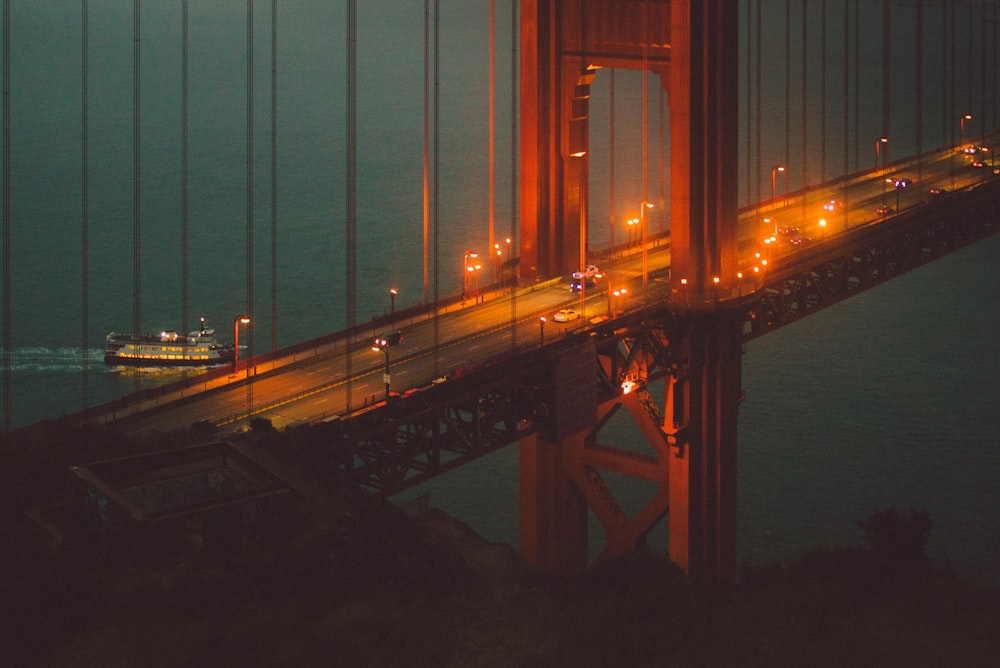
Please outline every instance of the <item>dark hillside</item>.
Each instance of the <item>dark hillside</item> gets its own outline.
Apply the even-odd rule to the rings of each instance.
[[[1000,652],[1000,594],[957,579],[948,569],[928,563],[922,551],[931,522],[922,512],[880,511],[859,522],[864,542],[853,549],[810,551],[793,564],[748,570],[735,588],[699,586],[662,557],[645,553],[598,567],[575,583],[557,582],[533,571],[510,546],[487,543],[472,530],[435,509],[415,519],[351,486],[300,496],[280,520],[262,523],[255,534],[218,546],[163,541],[114,549],[75,522],[72,508],[62,503],[70,492],[69,465],[189,444],[183,435],[139,444],[100,430],[68,431],[53,423],[8,437],[0,454],[4,482],[0,574],[5,637],[0,647],[3,665],[78,666],[275,665],[330,666],[995,666]],[[271,432],[266,450],[281,453],[280,436]]]

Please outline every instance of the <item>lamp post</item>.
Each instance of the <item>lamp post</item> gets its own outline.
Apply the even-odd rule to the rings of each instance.
[[[390,288],[389,292],[390,298],[390,320],[392,329],[395,329],[394,312],[394,303],[396,295],[398,294],[396,288]]]
[[[621,288],[613,291],[614,298],[612,308],[612,317],[616,316],[620,313],[624,313],[624,302],[625,296],[628,292],[626,288]]]
[[[383,376],[385,398],[388,402],[390,395],[390,365],[388,349],[388,343],[383,339],[376,339],[375,344],[370,348],[375,352],[383,351],[385,362],[385,366]]]
[[[390,361],[388,348],[393,345],[397,345],[403,341],[403,334],[398,330],[394,329],[390,332],[382,335],[375,338],[371,350],[375,352],[383,352],[385,359],[385,366],[383,376],[386,402],[390,397]]]
[[[474,260],[478,258],[478,253],[471,251],[465,251],[463,258],[462,272],[463,276],[462,289],[462,303],[464,304],[467,293],[467,285],[468,275],[472,270],[469,265],[469,261],[470,259]]]
[[[242,315],[236,317],[234,320],[234,350],[233,371],[236,372],[238,366],[239,344],[238,340],[239,332],[239,324],[248,325],[250,322],[250,318],[246,316]]]
[[[501,248],[499,242],[494,243],[494,274],[493,279],[495,284],[499,281],[501,260],[502,254]]]
[[[880,152],[882,144],[888,143],[887,137],[880,137],[875,144],[875,169],[878,170],[880,165],[879,161],[880,157]],[[885,182],[883,179],[883,206],[885,206],[886,192]],[[884,166],[884,155],[883,157],[883,168]]]
[[[646,243],[647,239],[645,218],[644,213],[647,208],[653,208],[653,204],[647,201],[642,201],[640,208],[640,230],[642,249],[641,248],[642,266],[642,274],[643,298],[645,299],[646,288],[647,284],[647,250]]]
[[[889,142],[887,137],[880,137],[875,144],[875,169],[878,170],[880,165],[880,159],[881,145]]]
[[[780,165],[773,167],[771,173],[771,203],[773,203],[775,199],[775,190],[776,172],[785,172],[785,167]]]
[[[540,332],[540,345],[544,345],[544,326],[547,321],[547,317],[543,316],[539,318]]]
[[[633,228],[640,223],[639,218],[633,218],[626,221],[628,236],[628,244],[627,242],[628,251],[630,251],[633,246]]]
[[[474,262],[467,267],[468,272],[474,274],[475,288],[475,303],[478,304],[480,295],[479,286],[479,274],[482,267],[478,262]],[[470,256],[470,260],[478,257],[478,254],[474,254]]]
[[[960,140],[959,144],[964,147],[964,129],[965,121],[970,120],[973,118],[971,114],[965,113],[960,119]]]

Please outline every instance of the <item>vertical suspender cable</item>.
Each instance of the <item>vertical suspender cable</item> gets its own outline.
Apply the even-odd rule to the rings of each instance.
[[[750,75],[752,59],[751,38],[751,23],[752,5],[751,0],[746,0],[745,4],[746,24],[746,31],[745,40],[746,44],[745,67],[745,120],[746,198],[747,202],[753,199],[752,180],[753,176],[751,167],[752,161],[751,138],[751,127],[752,123],[751,112],[752,107],[751,100],[751,94]]]
[[[649,37],[648,24],[649,20],[648,9],[648,1],[644,0],[643,5],[642,58],[642,124],[641,139],[642,143],[641,160],[641,174],[642,200],[640,208],[640,215],[643,221],[640,228],[642,247],[642,278],[643,298],[644,302],[647,297],[648,269],[647,264],[647,223],[645,214],[648,198],[648,47]]]
[[[953,120],[956,116],[955,110],[956,78],[955,30],[956,20],[956,8],[954,4],[950,4],[950,16],[947,23],[949,32],[947,41],[949,56],[949,91],[948,95],[949,103],[949,111],[947,116],[949,145],[955,145],[955,124]]]
[[[965,59],[968,64],[968,72],[965,78],[966,101],[965,106],[967,113],[972,113],[972,4],[970,1],[969,6],[969,19],[967,24],[968,28],[965,35]]]
[[[790,146],[791,102],[791,74],[790,70],[791,56],[790,33],[790,4],[791,0],[786,0],[785,11],[785,56],[784,60],[785,66],[785,134],[784,161],[783,163],[786,167],[786,171],[789,170]]]
[[[577,223],[578,233],[578,253],[577,266],[583,268],[587,262],[588,238],[588,180],[580,177],[578,190],[579,210]],[[580,85],[581,78],[587,67],[587,26],[586,21],[581,21],[579,38],[581,46],[579,53],[579,62],[584,70],[577,70],[577,86]],[[585,313],[586,295],[586,286],[582,285],[579,293],[581,313]],[[581,175],[588,175],[588,169],[581,169]],[[589,99],[584,103],[589,105]],[[585,138],[586,143],[590,138]],[[589,125],[587,126],[589,134]]]
[[[494,281],[499,280],[499,258],[495,251],[495,107],[495,0],[489,0],[489,75],[488,126],[489,137],[488,142],[488,181],[488,247],[487,252],[491,257],[491,263],[494,268]]]
[[[253,0],[247,0],[247,85],[246,118],[247,168],[246,179],[246,314],[252,323],[255,319],[254,308],[254,218],[253,212],[254,174],[254,158],[253,135],[254,125],[253,102]],[[248,347],[247,364],[247,375],[250,376],[250,362],[254,353],[253,342],[253,328],[249,327],[247,333]],[[247,423],[249,427],[252,410],[252,382],[246,382],[247,408]]]
[[[941,144],[950,146],[950,119],[952,115],[949,107],[947,91],[948,86],[949,56],[948,25],[948,4],[941,3],[941,25],[942,29],[941,42],[941,77],[942,85],[940,97],[941,103]]]
[[[348,331],[348,351],[352,347],[356,317],[356,79],[356,33],[357,27],[356,0],[347,0],[347,107],[346,111],[347,119],[347,142],[346,223],[346,323]],[[352,373],[351,354],[346,355],[347,392],[347,408],[351,409],[351,379]]]
[[[979,114],[980,118],[981,144],[985,142],[986,126],[986,60],[985,56],[986,42],[986,9],[985,3],[981,5],[980,18],[980,55],[979,59],[980,65],[980,80],[978,88],[980,96],[980,109]]]
[[[760,167],[760,144],[761,136],[760,127],[761,117],[760,108],[761,50],[760,34],[761,30],[760,23],[760,10],[761,0],[757,0],[755,4],[757,8],[756,13],[756,23],[755,27],[756,35],[754,41],[757,47],[757,54],[756,71],[757,81],[754,87],[754,95],[757,101],[757,106],[755,115],[757,118],[757,147],[755,152],[757,156],[757,174],[754,181],[757,185],[757,196],[755,202],[760,202],[760,178],[761,174]]]
[[[433,86],[433,181],[432,191],[433,211],[433,301],[435,305],[434,330],[434,365],[435,377],[439,376],[439,357],[440,325],[437,308],[440,296],[440,280],[439,244],[440,238],[439,202],[439,63],[440,15],[439,0],[434,0],[434,25]]]
[[[615,199],[614,197],[615,193],[615,68],[611,68],[609,86],[610,90],[609,99],[609,212],[609,243],[612,253],[614,249],[615,233],[615,217],[614,213]]]
[[[81,205],[81,366],[82,370],[81,389],[81,410],[88,409],[89,381],[88,339],[89,319],[89,237],[88,172],[88,50],[89,33],[88,18],[88,0],[82,0],[81,33]]]
[[[423,304],[429,303],[429,154],[429,12],[429,0],[424,0],[424,76],[423,115]]]
[[[513,253],[518,252],[518,174],[518,38],[518,2],[512,0],[511,5],[511,151],[510,203],[511,221],[510,233],[512,241],[510,245],[512,257],[508,258],[512,275],[511,279],[512,285],[510,305],[511,337],[511,351],[516,350],[517,343],[516,336],[516,303],[518,280],[519,264],[515,263]]]
[[[849,21],[850,17],[849,0],[844,0],[843,23],[843,50],[842,81],[843,85],[842,100],[842,115],[843,159],[843,175],[850,174],[849,157],[849,43]],[[845,196],[847,191],[845,180]],[[846,201],[843,208],[847,209]]]
[[[843,175],[850,173],[849,140],[850,135],[849,122],[849,49],[850,40],[849,25],[850,13],[849,0],[844,0],[843,25],[843,79],[843,114],[842,125],[843,157]],[[850,204],[848,200],[849,195],[848,180],[843,179],[843,204],[844,230],[848,228],[848,212]]]
[[[271,124],[271,222],[270,228],[271,266],[271,338],[270,351],[277,350],[278,329],[278,275],[277,232],[278,217],[277,212],[277,64],[277,0],[272,0],[271,13]]]
[[[808,179],[808,116],[807,93],[808,89],[807,66],[808,59],[807,14],[807,0],[803,0],[802,9],[801,41],[800,45],[802,70],[801,75],[801,107],[802,141],[801,182],[803,191],[807,187]],[[805,201],[803,197],[803,206]]]
[[[189,81],[188,0],[182,1],[181,98],[181,328],[181,333],[185,335],[188,331],[189,315],[189,261],[188,244],[189,222],[189,191],[188,187],[189,147],[188,87]]]
[[[826,93],[827,40],[826,33],[826,0],[821,0],[821,66],[820,79],[821,93],[820,97],[821,101],[821,128],[820,135],[821,139],[820,152],[820,163],[821,169],[820,182],[826,182],[826,155],[827,141],[826,120],[827,116]]]
[[[134,0],[134,18],[133,88],[133,332],[137,334],[141,331],[141,292],[140,288],[141,244],[140,171],[141,158],[140,153],[141,140],[140,123],[140,0]],[[133,395],[138,409],[138,394],[140,387],[140,375],[138,365],[133,372]]]
[[[922,155],[922,127],[923,107],[922,103],[923,95],[923,15],[923,5],[922,0],[916,0],[916,51],[915,55],[916,79],[915,91],[916,117],[916,127],[915,146],[917,155]],[[918,165],[917,179],[919,183],[922,179],[923,160],[919,160]]]
[[[991,70],[993,74],[991,78],[990,85],[991,94],[990,103],[992,105],[993,121],[989,126],[996,131],[997,125],[997,5],[996,0],[993,0],[991,6],[993,11],[989,13],[993,18],[989,25],[993,28],[993,33],[990,38],[993,46],[991,57]]]
[[[762,108],[761,93],[762,67],[761,63],[762,55],[762,46],[761,37],[762,33],[761,16],[761,0],[757,0],[755,4],[755,51],[756,55],[755,62],[755,87],[756,147],[755,151],[756,161],[756,170],[755,177],[756,189],[755,202],[761,201],[761,162],[762,158],[761,151],[761,138]]]
[[[659,232],[662,237],[666,232],[667,209],[666,198],[666,149],[665,145],[666,139],[666,98],[662,80],[659,89],[659,149],[658,164],[659,176],[658,181],[659,199],[658,203],[659,217]]]
[[[882,23],[882,70],[882,132],[881,137],[891,137],[890,95],[891,55],[891,29],[889,0],[883,0],[882,5],[883,12]],[[891,152],[892,141],[882,147],[886,154]],[[885,157],[882,164],[886,162]]]
[[[3,245],[3,287],[4,291],[3,304],[3,431],[7,432],[11,430],[11,307],[11,212],[10,141],[10,15],[9,0],[3,0],[3,195],[2,209]]]
[[[860,157],[860,116],[859,112],[860,88],[859,77],[860,69],[860,35],[859,0],[854,0],[854,102],[854,171],[857,172],[860,165],[859,161]]]

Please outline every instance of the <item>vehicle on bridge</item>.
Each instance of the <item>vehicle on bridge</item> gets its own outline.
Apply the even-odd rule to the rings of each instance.
[[[200,318],[201,326],[199,330],[190,332],[186,337],[180,335],[174,330],[163,330],[158,335],[148,334],[118,333],[112,332],[107,335],[104,360],[106,364],[146,367],[207,366],[232,363],[235,358],[235,346],[218,343],[215,330],[206,327],[204,318]]]
[[[586,265],[582,270],[573,273],[571,277],[578,279],[584,278],[589,279],[595,278],[599,276],[599,268],[595,265]]]
[[[568,322],[579,318],[579,313],[573,309],[565,308],[556,312],[553,316],[554,321],[562,323]]]

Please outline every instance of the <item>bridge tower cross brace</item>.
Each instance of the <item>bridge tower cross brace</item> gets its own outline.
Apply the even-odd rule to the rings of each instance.
[[[521,0],[521,175],[521,276],[530,279],[573,272],[586,252],[586,236],[589,86],[597,69],[605,66],[650,69],[666,88],[670,112],[671,303],[677,313],[687,313],[690,323],[671,344],[681,360],[669,382],[663,429],[671,446],[668,480],[670,557],[690,574],[720,580],[736,577],[736,425],[741,377],[739,341],[728,299],[735,296],[738,244],[736,183],[731,156],[738,139],[738,8],[725,0]],[[579,573],[587,564],[586,499],[578,488],[580,453],[597,418],[596,403],[593,420],[580,420],[577,432],[560,431],[554,441],[532,436],[521,448],[521,548],[526,557],[544,570]]]

